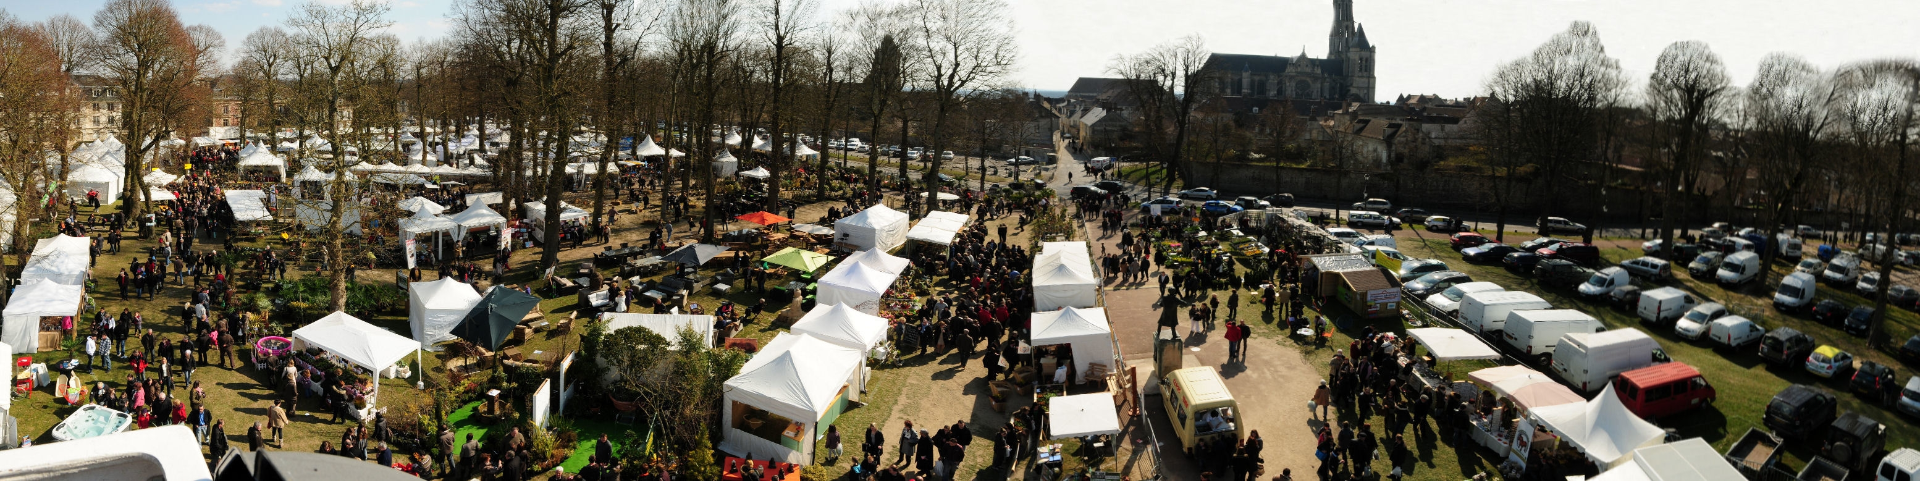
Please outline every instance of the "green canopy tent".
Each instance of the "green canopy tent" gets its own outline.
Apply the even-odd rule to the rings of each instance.
[[[793,247],[787,247],[761,260],[767,263],[792,268],[802,272],[812,272],[823,266],[833,258],[829,256]]]
[[[515,290],[496,287],[488,291],[482,299],[452,331],[452,335],[492,351],[496,350],[511,334],[516,325],[530,312],[537,308],[540,298]]]

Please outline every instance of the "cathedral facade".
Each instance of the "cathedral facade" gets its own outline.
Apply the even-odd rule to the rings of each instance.
[[[1329,35],[1328,52],[1325,58],[1311,58],[1303,51],[1294,57],[1215,53],[1210,56],[1203,70],[1217,96],[1324,101],[1353,101],[1371,103],[1375,97],[1375,47],[1368,41],[1363,28],[1354,21],[1352,0],[1334,0],[1335,18]]]

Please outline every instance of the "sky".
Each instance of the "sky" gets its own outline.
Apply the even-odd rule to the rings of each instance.
[[[1704,40],[1722,59],[1735,83],[1744,86],[1752,77],[1762,57],[1771,52],[1792,52],[1828,69],[1854,61],[1899,56],[1920,58],[1920,0],[1354,0],[1356,17],[1377,49],[1377,101],[1391,101],[1399,94],[1436,94],[1450,98],[1483,94],[1484,81],[1498,65],[1523,55],[1577,19],[1594,23],[1608,49],[1631,78],[1642,85],[1661,49],[1678,40]],[[1325,56],[1333,0],[1007,0],[1021,59],[1009,83],[1031,89],[1065,90],[1079,77],[1108,76],[1107,66],[1115,55],[1141,52],[1157,44],[1192,34],[1202,35],[1211,50],[1224,53]],[[209,24],[224,34],[230,49],[261,25],[281,25],[303,0],[172,0],[187,24]],[[450,29],[451,0],[388,0],[392,32],[408,42],[442,36]],[[0,6],[23,21],[36,21],[64,12],[88,21],[106,0],[5,0]],[[900,0],[817,0],[820,19],[838,18],[838,12],[863,2]],[[313,0],[340,4],[347,0]]]

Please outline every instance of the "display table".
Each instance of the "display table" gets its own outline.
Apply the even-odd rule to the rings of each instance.
[[[771,466],[765,460],[752,460],[751,465],[761,468],[764,473],[761,479],[752,481],[800,481],[799,467],[789,463],[775,463]],[[749,461],[729,456],[724,459],[721,480],[726,481],[747,481],[743,475],[746,470],[746,465]],[[786,467],[788,472],[783,476],[779,475],[780,467]]]
[[[1505,457],[1508,453],[1512,440],[1510,431],[1501,431],[1499,425],[1499,413],[1496,409],[1494,416],[1483,418],[1476,415],[1472,417],[1471,423],[1474,427],[1470,431],[1471,438],[1478,444],[1492,451],[1499,457]]]

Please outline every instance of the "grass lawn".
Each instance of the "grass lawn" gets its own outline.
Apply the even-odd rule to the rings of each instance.
[[[1675,418],[1655,420],[1661,426],[1677,429],[1682,436],[1700,437],[1724,451],[1749,427],[1763,428],[1763,410],[1774,394],[1793,383],[1816,385],[1838,394],[1842,410],[1856,411],[1886,424],[1889,448],[1914,445],[1920,438],[1920,432],[1907,417],[1848,393],[1845,381],[1821,379],[1806,372],[1799,364],[1778,368],[1767,366],[1749,347],[1738,351],[1714,348],[1708,343],[1689,342],[1674,335],[1670,329],[1653,329],[1642,325],[1633,313],[1576,297],[1571,290],[1550,289],[1537,284],[1532,278],[1518,275],[1494,265],[1470,265],[1448,247],[1446,238],[1418,231],[1416,240],[1402,239],[1401,250],[1409,256],[1437,258],[1480,281],[1494,281],[1511,290],[1531,291],[1561,308],[1578,309],[1601,319],[1610,329],[1639,328],[1651,335],[1673,359],[1698,368],[1718,391],[1718,399],[1711,408],[1696,410]],[[1798,315],[1781,314],[1770,307],[1771,286],[1750,285],[1732,292],[1710,282],[1695,282],[1682,269],[1669,284],[1729,306],[1730,310],[1770,329],[1789,326],[1810,334],[1823,344],[1832,344],[1865,359],[1886,363],[1910,374],[1914,368],[1896,361],[1886,354],[1869,348],[1866,341]],[[1796,467],[1817,454],[1817,442],[1793,442],[1787,450],[1787,457]],[[1908,332],[1920,321],[1912,312],[1898,311],[1889,316],[1894,332]],[[1616,247],[1602,250],[1608,262],[1640,256],[1636,250]],[[1836,293],[1822,285],[1821,296],[1831,296],[1852,304],[1861,300],[1849,293]]]

